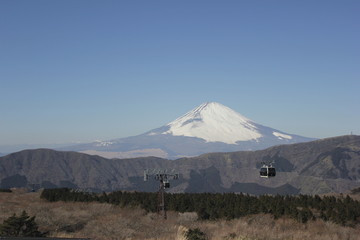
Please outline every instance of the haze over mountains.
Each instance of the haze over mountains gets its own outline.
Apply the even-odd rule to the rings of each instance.
[[[45,188],[58,187],[68,187],[86,189],[97,191],[129,190],[144,191],[158,191],[158,181],[143,182],[143,173],[145,169],[176,169],[180,174],[179,180],[172,181],[170,191],[175,192],[242,192],[252,194],[318,194],[336,192],[346,192],[360,186],[360,136],[350,135],[313,141],[304,143],[290,144],[271,147],[265,150],[232,152],[228,153],[208,153],[196,157],[171,160],[153,157],[147,157],[127,159],[111,159],[75,152],[65,152],[46,149],[26,150],[0,157],[0,184],[2,188],[30,186],[34,184]],[[262,161],[274,161],[277,171],[277,176],[270,179],[259,178],[259,170]]]
[[[188,156],[195,156],[209,152],[224,152],[246,150],[255,150],[264,149],[271,146],[283,144],[287,144],[310,141],[315,139],[291,134],[258,124],[227,107],[219,103],[213,102],[207,102],[197,107],[175,120],[161,127],[149,131],[141,135],[105,141],[99,141],[87,144],[83,144],[64,147],[58,150],[67,150],[102,156],[108,158],[122,158],[146,156],[153,156],[171,159]]]
[[[180,180],[172,182],[170,191],[177,192],[243,192],[253,194],[315,194],[335,192],[346,192],[359,186],[360,176],[360,136],[353,135],[316,140],[287,133],[261,125],[218,103],[205,103],[166,125],[152,130],[138,136],[71,146],[59,151],[48,149],[25,150],[0,157],[0,187],[20,187],[35,185],[47,188],[64,187],[87,189],[94,191],[130,190],[143,191],[157,191],[158,185],[157,181],[143,182],[143,170],[148,169],[176,169],[181,175]],[[259,178],[259,170],[262,161],[274,161],[277,171],[277,177],[270,179]],[[152,157],[123,158],[127,153],[131,157],[142,155]]]

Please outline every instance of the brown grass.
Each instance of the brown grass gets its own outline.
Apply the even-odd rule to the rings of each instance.
[[[283,218],[275,220],[269,215],[253,215],[230,221],[223,220],[215,221],[198,221],[195,213],[182,213],[168,212],[168,220],[163,220],[159,215],[152,213],[147,213],[143,210],[138,208],[121,208],[110,204],[92,203],[70,203],[60,202],[50,203],[39,198],[40,193],[27,193],[21,189],[11,193],[0,193],[0,223],[14,213],[19,214],[24,210],[31,216],[35,216],[41,231],[48,231],[50,236],[57,237],[87,237],[93,239],[128,239],[167,240],[171,239],[178,240],[185,240],[184,233],[190,228],[197,228],[206,233],[209,239],[240,240],[256,240],[268,239],[285,240],[289,239],[346,240],[353,240],[360,239],[360,225],[354,228],[344,227],[328,222],[317,220],[302,224],[287,218]]]

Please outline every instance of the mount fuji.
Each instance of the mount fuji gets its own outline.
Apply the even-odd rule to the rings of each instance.
[[[195,108],[184,115],[169,123],[161,127],[149,131],[141,135],[105,141],[99,141],[87,144],[76,145],[60,149],[62,150],[71,150],[111,158],[124,158],[146,156],[154,156],[171,159],[194,156],[211,152],[223,152],[264,149],[271,146],[283,144],[288,144],[316,140],[312,138],[309,138],[287,133],[268,127],[260,125],[229,108],[219,103],[213,102],[207,102]]]

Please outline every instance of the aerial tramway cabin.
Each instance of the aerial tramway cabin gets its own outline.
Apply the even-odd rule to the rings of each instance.
[[[272,164],[265,164],[261,167],[260,172],[260,177],[267,178],[274,177],[276,176],[276,172],[275,167],[272,166]]]

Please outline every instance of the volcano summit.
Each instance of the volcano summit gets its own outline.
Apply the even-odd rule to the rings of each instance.
[[[229,144],[235,144],[239,141],[246,141],[258,139],[261,135],[257,128],[255,123],[229,108],[218,103],[212,102],[208,103],[205,103],[172,122],[168,124],[169,128],[168,132],[164,132],[161,134],[171,134],[175,136],[184,136],[201,138],[208,142],[221,142]]]
[[[260,125],[229,108],[219,103],[213,102],[207,102],[195,108],[184,115],[169,123],[161,127],[137,136],[122,138],[106,141],[101,141],[64,148],[61,150],[69,150],[78,151],[90,154],[94,154],[110,158],[123,158],[145,156],[154,156],[163,157],[171,159],[188,156],[193,156],[210,152],[222,152],[248,150],[257,150],[266,148],[274,145],[296,143],[310,141],[314,139],[286,133],[272,128]]]

